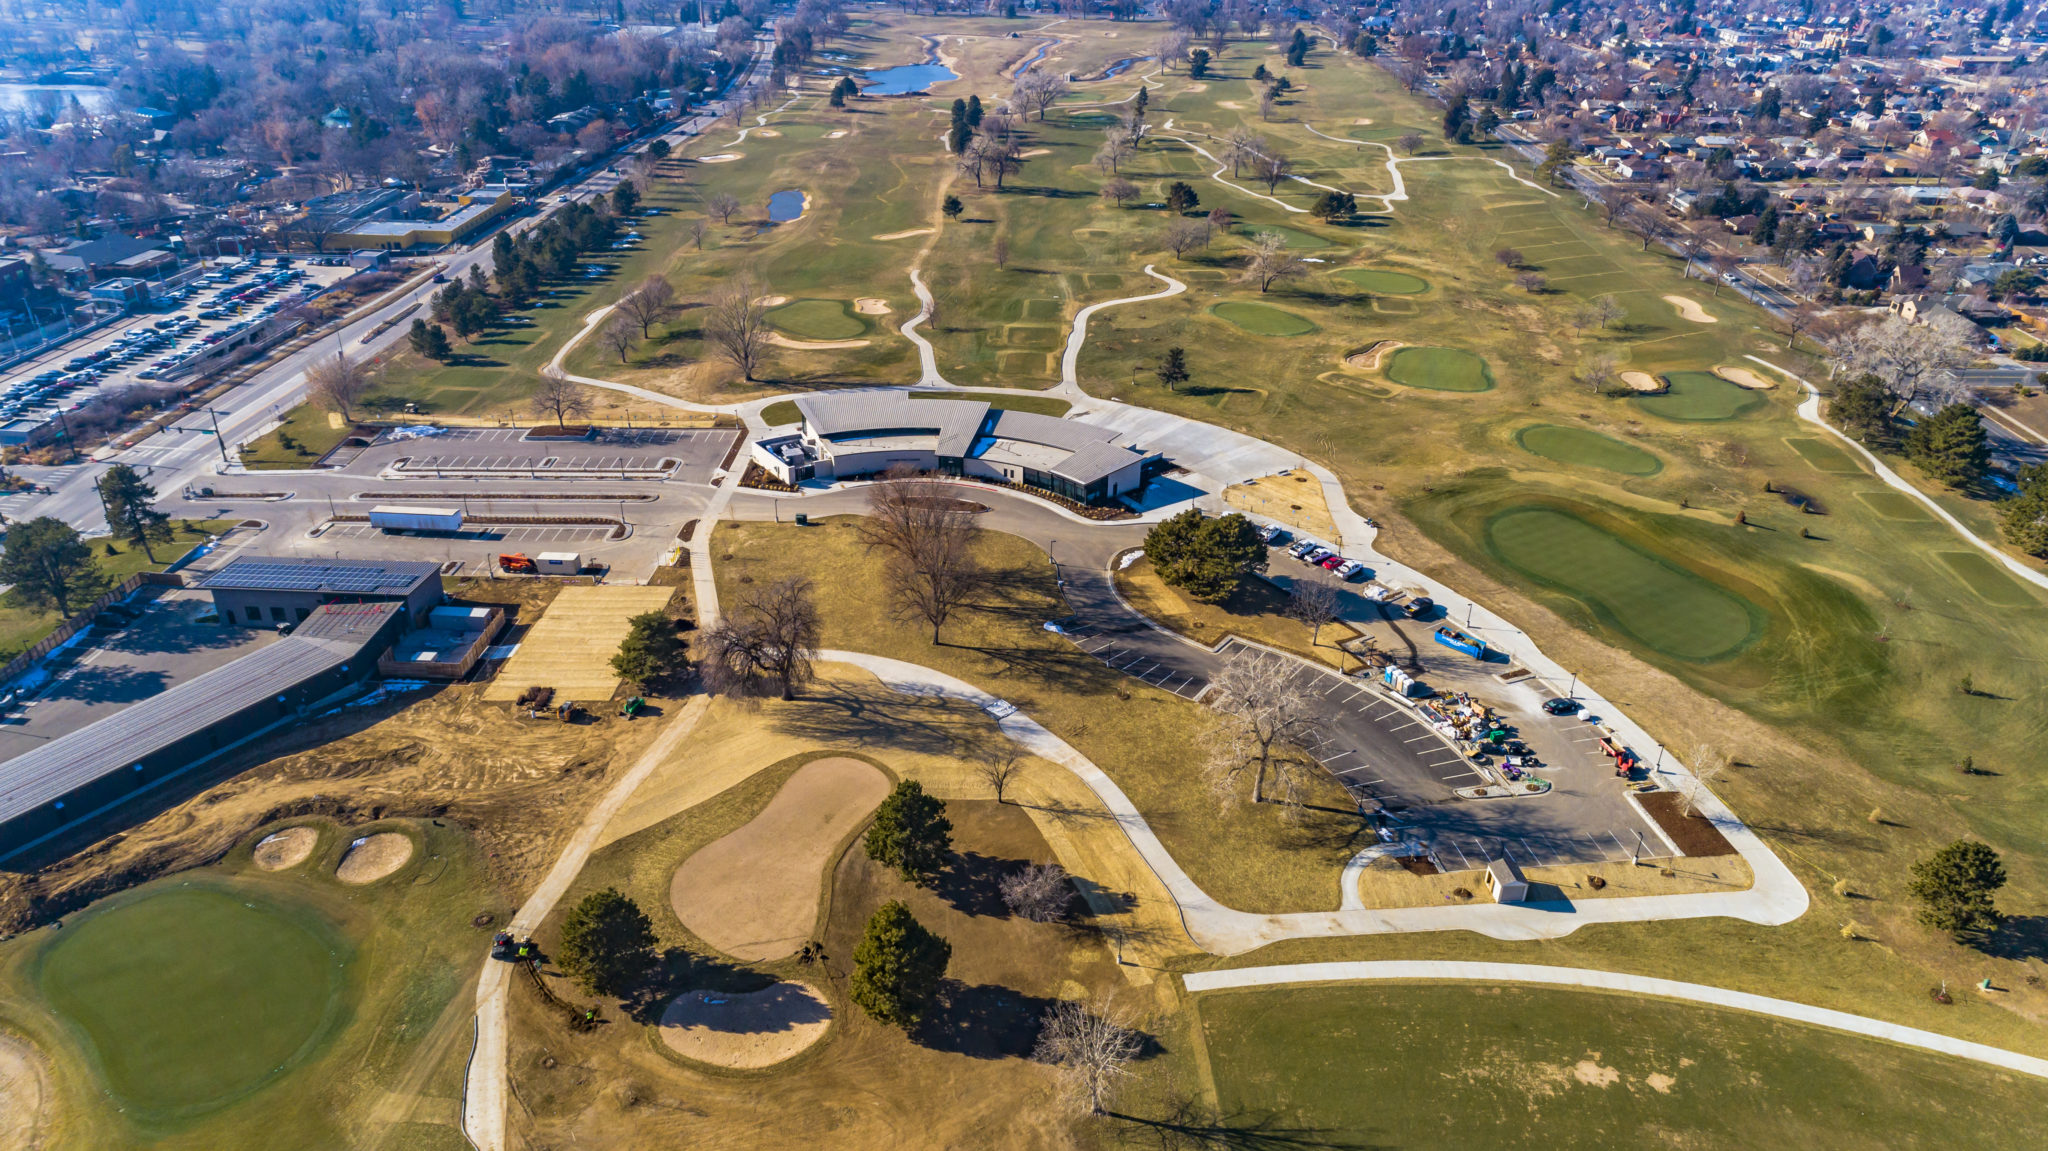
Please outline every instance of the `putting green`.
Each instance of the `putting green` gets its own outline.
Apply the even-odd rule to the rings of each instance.
[[[1337,276],[1367,291],[1386,294],[1417,294],[1427,291],[1430,286],[1426,280],[1408,273],[1381,269],[1360,268],[1338,271]]]
[[[200,1114],[246,1096],[305,1060],[335,1029],[343,1016],[347,947],[311,915],[237,891],[188,883],[114,901],[69,923],[39,958],[38,983],[52,1006],[75,1028],[113,1096],[136,1117],[160,1120]]]
[[[1307,334],[1318,330],[1315,324],[1301,316],[1264,304],[1239,301],[1227,301],[1211,306],[1210,313],[1249,332],[1261,335],[1289,337]]]
[[[1461,392],[1479,392],[1491,389],[1494,383],[1484,359],[1465,350],[1439,347],[1407,347],[1397,351],[1389,362],[1385,372],[1390,380],[1410,387]]]
[[[868,334],[867,324],[852,313],[847,301],[822,299],[799,299],[766,311],[765,316],[771,325],[793,337],[810,340],[835,340],[856,338]]]
[[[1525,450],[1548,459],[1637,476],[1654,475],[1663,465],[1658,457],[1636,446],[1590,430],[1544,424],[1526,426],[1516,433],[1515,442]]]
[[[1486,525],[1486,545],[1496,557],[1530,577],[1580,600],[1602,618],[1659,652],[1682,659],[1704,661],[1729,656],[1762,633],[1764,613],[1733,593],[1683,567],[1633,545],[1573,515],[1549,507],[1519,507],[1496,514]]]
[[[1681,371],[1666,373],[1670,386],[1666,392],[1636,397],[1634,402],[1654,415],[1675,421],[1704,422],[1729,420],[1766,403],[1761,394],[1738,386],[1707,372]]]

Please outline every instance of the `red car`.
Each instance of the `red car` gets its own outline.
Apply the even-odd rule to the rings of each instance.
[[[1319,562],[1319,566],[1327,570],[1335,570],[1346,562],[1343,556],[1336,554],[1332,554]]]

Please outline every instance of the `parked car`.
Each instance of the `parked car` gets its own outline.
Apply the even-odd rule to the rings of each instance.
[[[1434,612],[1436,605],[1431,598],[1425,596],[1412,599],[1405,607],[1406,614],[1411,618],[1422,619]]]
[[[1312,540],[1302,539],[1288,548],[1286,553],[1297,559],[1301,559],[1317,546]]]
[[[1564,698],[1554,698],[1541,705],[1546,713],[1556,716],[1567,716],[1575,714],[1582,710],[1582,706],[1575,700]]]
[[[1346,559],[1340,566],[1335,569],[1336,573],[1340,578],[1348,581],[1360,577],[1366,569],[1364,565],[1358,561]]]
[[[1319,560],[1319,566],[1334,572],[1344,564],[1350,562],[1340,555],[1334,553]]]

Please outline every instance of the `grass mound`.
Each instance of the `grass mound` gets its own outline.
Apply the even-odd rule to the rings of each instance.
[[[1210,313],[1256,335],[1288,337],[1304,335],[1318,330],[1315,324],[1303,317],[1269,305],[1239,301],[1227,301],[1212,306]]]
[[[203,1113],[244,1097],[304,1060],[339,1022],[347,956],[308,915],[241,893],[194,885],[158,888],[133,899],[115,901],[64,929],[42,958],[39,981],[50,1002],[80,1033],[112,1094],[140,1117],[172,1118]]]
[[[1556,461],[1638,476],[1653,475],[1662,469],[1662,462],[1653,454],[1636,446],[1591,430],[1544,424],[1523,427],[1515,436],[1517,444],[1533,454]]]
[[[1279,225],[1262,224],[1246,229],[1248,233],[1255,235],[1264,232],[1276,234],[1282,237],[1285,247],[1289,249],[1318,249],[1332,246],[1332,241],[1311,233]]]
[[[1707,372],[1682,371],[1665,374],[1670,386],[1666,392],[1635,397],[1634,402],[1652,414],[1675,421],[1706,422],[1729,420],[1761,406],[1766,402],[1762,396]]]
[[[1430,285],[1426,280],[1408,273],[1384,269],[1358,268],[1336,272],[1338,277],[1366,291],[1384,294],[1417,294],[1427,291]]]
[[[1476,354],[1459,349],[1439,347],[1407,347],[1396,351],[1387,368],[1387,378],[1409,387],[1460,392],[1480,392],[1490,390],[1494,383],[1485,360]]]
[[[1486,523],[1485,544],[1499,560],[1530,577],[1580,600],[1606,620],[1657,651],[1679,659],[1705,661],[1728,657],[1759,636],[1763,629],[1763,611],[1714,582],[1563,511],[1548,507],[1524,506],[1503,510]]]
[[[765,315],[771,325],[790,336],[807,340],[839,340],[856,338],[868,334],[868,324],[852,312],[848,301],[823,299],[798,299],[767,311]]]

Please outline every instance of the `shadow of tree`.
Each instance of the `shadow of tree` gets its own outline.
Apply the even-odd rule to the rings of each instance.
[[[1011,913],[1000,892],[999,885],[1002,878],[1023,868],[1028,862],[1024,860],[992,857],[969,851],[955,854],[933,883],[931,890],[956,910],[971,917],[1009,918]]]
[[[1997,958],[2018,960],[2035,959],[2048,960],[2048,916],[2010,916],[1999,928],[1980,943],[1979,948],[1986,954]]]
[[[971,985],[948,979],[942,986],[938,1001],[914,1031],[911,1038],[927,1048],[981,1059],[1028,1058],[1035,1046],[1047,1011],[1059,1001],[1023,993],[1011,988],[985,984]]]
[[[1395,1145],[1357,1141],[1327,1129],[1283,1124],[1278,1113],[1241,1111],[1226,1116],[1190,1097],[1169,1099],[1165,1111],[1155,1119],[1111,1111],[1109,1117],[1129,1125],[1116,1132],[1120,1143],[1146,1142],[1166,1151],[1193,1151],[1197,1149],[1219,1149],[1223,1151],[1286,1151],[1304,1148],[1323,1148],[1370,1151]]]

